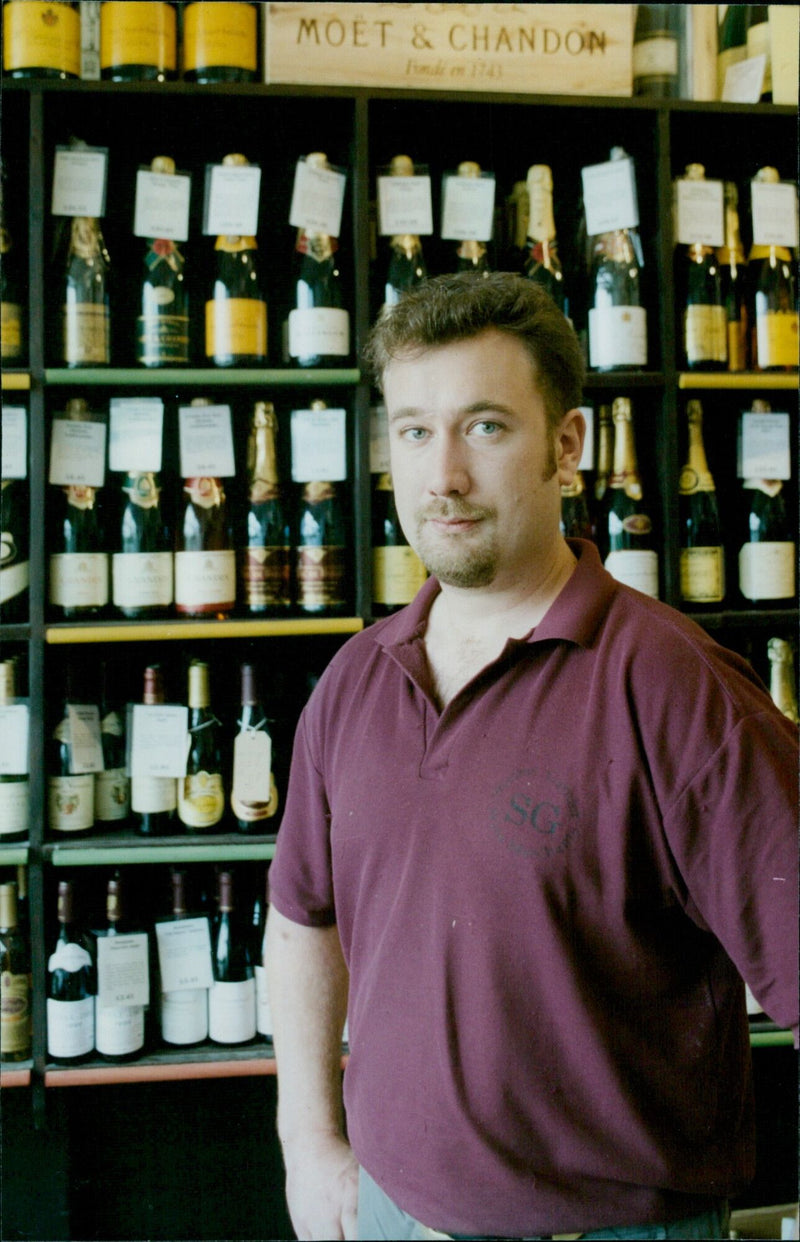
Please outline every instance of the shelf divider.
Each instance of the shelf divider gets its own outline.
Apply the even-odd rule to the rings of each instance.
[[[681,372],[678,376],[678,387],[683,390],[704,389],[709,390],[794,390],[798,388],[798,373],[778,372]]]
[[[58,623],[45,627],[45,640],[49,645],[112,642],[148,642],[155,641],[269,636],[278,637],[329,634],[353,634],[364,628],[363,618],[350,616],[344,617],[297,618],[260,620],[235,619],[224,621],[205,621],[168,620],[161,622],[93,622],[74,625]]]
[[[125,864],[164,864],[174,862],[186,863],[224,861],[256,861],[271,860],[275,851],[275,839],[255,839],[227,834],[202,838],[186,835],[166,837],[159,839],[134,838],[129,834],[121,834],[119,844],[108,839],[45,843],[43,849],[53,866],[115,866]]]
[[[47,368],[44,373],[46,385],[54,386],[160,387],[246,387],[269,385],[275,386],[310,387],[353,386],[359,382],[361,372],[355,368],[286,369],[282,368],[244,368],[239,370],[218,368],[97,368]]]

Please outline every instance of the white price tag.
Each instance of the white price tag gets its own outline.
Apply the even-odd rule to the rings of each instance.
[[[29,770],[28,745],[29,738],[28,709],[27,703],[14,703],[0,706],[0,775],[27,775]]]
[[[586,433],[581,458],[579,464],[579,470],[592,472],[595,468],[594,437],[594,408],[590,406],[579,407],[586,422]]]
[[[346,174],[333,168],[318,168],[301,159],[296,167],[289,221],[290,225],[302,229],[324,233],[337,238],[340,234],[342,213],[346,181]]]
[[[374,475],[390,472],[390,456],[388,423],[385,405],[381,404],[370,409],[370,473]]]
[[[186,774],[188,722],[188,707],[180,705],[157,705],[133,704],[130,755],[130,768],[132,777],[180,777]]]
[[[638,227],[639,218],[634,161],[628,157],[585,167],[581,169],[587,233],[592,236],[619,229]]]
[[[182,478],[211,477],[232,477],[236,474],[232,433],[231,412],[229,405],[179,407],[180,466]]]
[[[342,409],[325,409],[321,410],[296,410],[291,412],[291,439],[292,479],[296,482],[327,481],[333,482],[345,480],[347,476],[346,459],[346,411]]]
[[[24,407],[2,405],[2,465],[0,469],[0,476],[3,480],[14,479],[23,479],[27,477],[27,413]]]
[[[409,234],[422,236],[433,234],[433,223],[430,175],[397,176],[385,175],[378,178],[379,231],[381,235]]]
[[[177,241],[187,241],[189,232],[189,211],[191,188],[191,177],[187,174],[171,174],[154,172],[146,169],[139,169],[137,173],[133,232],[135,236],[146,238],[162,238]]]
[[[447,240],[475,240],[487,243],[492,237],[495,191],[495,177],[486,173],[478,177],[460,176],[456,174],[446,174],[443,181],[443,196],[441,238]]]
[[[743,412],[740,425],[738,476],[742,478],[752,478],[776,480],[790,480],[791,473],[790,415],[782,412]]]
[[[162,463],[162,436],[164,407],[161,398],[114,398],[110,401],[109,468],[112,472],[160,471]]]
[[[756,56],[741,60],[727,68],[721,99],[725,102],[758,103],[761,95],[766,64],[766,54]]]
[[[162,993],[198,988],[207,988],[212,985],[211,946],[208,919],[204,917],[196,917],[155,924],[161,978],[160,983]]]
[[[74,150],[66,147],[56,147],[51,205],[51,214],[57,216],[101,218],[105,212],[108,151],[104,148],[95,148]]]
[[[148,937],[144,932],[98,937],[97,944],[98,988],[98,1003],[101,1008],[137,1006],[143,1006],[149,1003],[149,982]]]
[[[255,236],[257,232],[261,173],[261,167],[253,165],[243,166],[207,165],[206,173],[203,233],[207,235]]]
[[[268,733],[260,729],[238,733],[234,741],[233,786],[236,798],[242,803],[269,803],[271,795],[271,739]]]
[[[694,180],[682,178],[676,182],[676,242],[687,245],[698,244],[716,247],[724,244],[724,186],[721,180]]]
[[[62,486],[77,486],[102,487],[105,481],[106,439],[107,429],[105,423],[56,418],[52,423],[50,462],[48,482]]]
[[[754,245],[776,245],[792,249],[798,246],[798,215],[797,186],[792,182],[770,183],[753,181],[751,185],[753,240]]]
[[[104,767],[100,729],[99,709],[97,705],[91,704],[82,705],[68,704],[67,709],[70,734],[70,769],[72,774],[79,775],[103,771]]]

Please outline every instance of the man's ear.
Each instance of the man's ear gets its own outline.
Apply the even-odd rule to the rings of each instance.
[[[581,459],[586,432],[585,418],[580,409],[576,408],[567,412],[563,417],[556,431],[556,459],[558,464],[559,480],[561,487],[570,484],[573,480]]]

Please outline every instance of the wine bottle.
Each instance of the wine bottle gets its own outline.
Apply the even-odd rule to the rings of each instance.
[[[732,373],[748,370],[748,331],[746,301],[746,260],[741,240],[738,210],[738,191],[734,182],[726,182],[724,191],[725,201],[725,244],[717,250],[717,256],[721,273],[723,296],[726,311],[728,368]]]
[[[98,828],[109,830],[118,830],[127,826],[130,814],[130,780],[126,767],[126,749],[124,708],[118,700],[112,666],[105,660],[102,667],[102,694],[100,706],[100,732],[104,766],[102,771],[95,774],[95,820]]]
[[[256,238],[252,236],[219,235],[215,245],[215,275],[211,297],[206,301],[205,328],[205,354],[219,367],[262,364],[267,360],[267,302],[261,287]],[[223,165],[234,167],[247,166],[249,162],[243,154],[228,154],[222,160]]]
[[[85,620],[97,616],[108,604],[109,560],[104,532],[100,517],[98,489],[92,486],[70,485],[58,488],[63,496],[54,517],[49,564],[49,603],[63,619]],[[67,403],[66,418],[75,421],[94,421],[84,399],[72,398]]]
[[[588,506],[587,490],[582,472],[577,470],[571,484],[561,486],[561,508],[560,527],[562,535],[566,538],[593,540],[593,529]]]
[[[187,1047],[204,1041],[208,1035],[208,989],[204,987],[183,987],[160,992],[160,1031],[162,1040],[167,1044]],[[185,887],[185,871],[174,868],[171,874],[172,900],[171,915],[172,921],[182,921],[188,917]]]
[[[642,304],[640,275],[643,264],[641,245],[637,228],[623,228],[601,234],[591,239],[592,249],[588,321],[589,325],[589,359],[591,368],[600,371],[643,368],[647,363],[647,312]],[[611,150],[611,160],[628,158],[622,148],[616,147]]]
[[[0,774],[0,843],[4,844],[26,839],[29,829],[29,779],[27,774],[18,772],[10,774]],[[15,661],[11,659],[0,660],[0,708],[13,706],[16,701]],[[27,737],[19,740],[19,748],[24,754],[27,750]],[[24,719],[15,720],[15,726],[28,730]]]
[[[176,525],[175,582],[175,605],[177,613],[187,616],[212,616],[222,620],[233,610],[236,597],[236,560],[230,515],[222,478],[215,477],[190,477],[183,481],[184,504]],[[207,398],[193,398],[191,406],[211,405]]]
[[[39,0],[9,0],[3,6],[3,71],[13,78],[26,78],[39,77],[66,80],[80,77],[81,65],[81,51],[79,3],[56,0],[46,3]]]
[[[390,255],[384,288],[384,305],[391,306],[396,304],[403,292],[416,286],[428,277],[420,235],[398,234],[392,236],[390,242]],[[407,155],[397,155],[391,160],[390,176],[413,176],[415,171],[413,161]]]
[[[798,366],[798,315],[796,277],[790,249],[782,246],[753,244],[749,254],[750,314],[752,325],[751,357],[754,368],[760,370],[796,371]],[[777,169],[764,166],[755,176],[754,181],[775,184],[781,181]]]
[[[248,496],[238,556],[239,563],[240,601],[244,610],[252,616],[285,612],[290,608],[291,542],[289,522],[284,506],[278,469],[277,450],[278,421],[272,403],[258,400],[254,407],[250,427],[247,458],[248,482]]]
[[[290,358],[300,367],[318,367],[336,365],[350,354],[349,314],[343,306],[340,272],[335,256],[338,249],[338,239],[317,230],[300,229],[297,235],[293,289],[294,308],[290,311],[288,321],[288,350]],[[330,167],[325,153],[314,152],[306,156],[306,163],[312,167],[326,170]]]
[[[147,239],[141,290],[141,311],[137,321],[136,357],[139,363],[148,367],[184,365],[189,362],[189,306],[184,255],[174,240],[162,238]],[[167,176],[175,175],[175,161],[169,156],[158,156],[151,161],[151,172]]]
[[[0,624],[26,620],[28,614],[29,598],[29,501],[27,481],[22,479],[11,479],[0,482]]]
[[[256,81],[258,67],[257,42],[257,5],[253,3],[240,3],[235,0],[191,0],[183,6],[183,78],[189,81],[207,83]]]
[[[346,604],[346,549],[347,541],[343,508],[336,484],[330,481],[311,481],[304,484],[295,529],[295,575],[297,595],[297,605],[301,612],[312,614],[342,612]],[[327,408],[322,400],[313,400],[310,409],[315,410]]]
[[[137,0],[133,3],[116,0],[103,0],[100,6],[100,62],[102,79],[120,82],[131,81],[167,81],[176,77],[177,65],[177,18],[175,4],[159,0]]]
[[[98,219],[87,217],[74,217],[71,222],[69,246],[63,282],[61,361],[69,367],[108,365],[111,360],[110,263]]]
[[[28,1059],[31,1054],[31,968],[29,945],[18,928],[17,911],[17,888],[14,882],[0,883],[0,1061],[16,1062]]]
[[[253,909],[252,932],[254,969],[256,985],[256,1031],[264,1040],[271,1042],[273,1038],[273,1024],[270,1004],[266,969],[264,965],[267,945],[267,925],[269,905],[269,880],[267,871],[265,881],[263,898],[257,896]]]
[[[131,801],[133,822],[136,832],[144,836],[165,836],[177,831],[176,817],[177,803],[177,779],[173,777],[147,776],[138,775],[134,770],[131,780]],[[164,703],[164,690],[161,669],[156,665],[151,665],[144,670],[143,704],[154,706]]]
[[[73,749],[70,705],[80,703],[76,672],[71,664],[66,666],[64,699],[60,719],[50,738],[48,762],[48,793],[49,827],[55,833],[84,834],[92,831],[95,821],[95,774],[91,772],[75,773],[73,769]]]
[[[527,181],[516,181],[505,201],[505,226],[504,251],[506,255],[505,269],[509,271],[522,271],[528,259],[529,251],[528,225],[530,212]]]
[[[719,605],[725,597],[725,574],[724,549],[714,480],[708,466],[703,439],[701,401],[694,399],[687,404],[688,442],[687,460],[681,471],[679,481],[680,546],[680,576],[681,596],[684,602],[705,607]]]
[[[95,1042],[95,1000],[96,984],[94,964],[88,941],[76,924],[74,910],[74,893],[72,881],[60,880],[58,884],[57,910],[58,934],[53,950],[48,959],[46,986],[47,1050],[49,1058],[62,1064],[75,1064],[92,1055]]]
[[[188,683],[189,735],[190,740],[185,777],[178,778],[178,816],[187,831],[197,833],[213,830],[223,817],[225,805],[220,744],[220,723],[210,708],[209,669],[207,663],[193,660],[189,667]]]
[[[749,59],[762,54],[766,57],[760,97],[762,102],[772,101],[772,81],[771,44],[769,24],[769,5],[746,5],[746,58]]]
[[[144,1049],[145,1039],[145,1004],[120,1004],[108,1003],[99,986],[95,1002],[95,1047],[98,1054],[105,1059],[114,1062],[127,1062],[138,1058]],[[131,930],[127,922],[122,881],[118,875],[111,878],[107,885],[105,938],[128,935]],[[101,952],[98,945],[98,961]]]
[[[222,870],[218,877],[218,911],[212,934],[212,956],[213,984],[209,991],[209,1038],[214,1042],[226,1044],[239,1044],[254,1039],[256,1032],[256,1000],[254,971],[244,930],[235,918],[233,880],[232,872]]]
[[[699,242],[688,244],[682,257],[682,277],[679,283],[683,292],[683,351],[685,363],[690,370],[714,371],[727,369],[727,318],[722,283],[721,266],[714,248]],[[705,181],[705,168],[700,163],[686,165],[685,181]]]
[[[673,4],[637,4],[636,9],[636,18],[633,41],[633,94],[664,98],[675,98],[679,92],[679,62],[680,40],[679,30],[680,6]]]
[[[725,14],[719,30],[717,64],[717,98],[722,100],[726,75],[729,68],[747,57],[747,6],[740,3],[729,3],[726,8]]]
[[[794,599],[796,588],[796,548],[793,525],[788,508],[783,480],[746,478],[742,481],[743,503],[740,510],[744,515],[738,561],[740,594],[748,606],[774,607],[782,601],[786,607]],[[769,413],[771,408],[768,402],[756,398],[751,408],[755,413]]]
[[[459,243],[456,255],[456,272],[471,272],[483,275],[487,275],[490,271],[488,256],[488,248],[485,242],[472,239],[463,239]],[[457,167],[457,176],[479,178],[482,172],[481,167],[476,161],[462,161]]]
[[[166,523],[162,505],[162,490],[160,477],[157,473],[135,471],[124,476],[121,489],[123,499],[116,531],[116,547],[111,556],[113,606],[125,617],[132,620],[152,619],[166,614],[173,601],[174,558],[171,535]]]
[[[391,475],[383,473],[376,476],[372,500],[372,602],[374,615],[386,615],[410,603],[427,578],[427,572],[419,557],[409,545],[401,527],[396,507]]]
[[[607,518],[607,509],[610,498],[608,486],[613,467],[613,451],[614,443],[613,424],[610,404],[604,403],[599,406],[598,419],[598,436],[596,466],[594,485],[594,507],[593,536],[598,546],[601,556],[604,560],[608,553]]]
[[[768,639],[767,652],[770,665],[770,694],[774,703],[789,720],[796,724],[800,723],[796,685],[793,648],[785,639],[775,637]]]
[[[567,315],[568,309],[562,266],[558,255],[553,208],[553,185],[551,169],[546,165],[533,165],[528,169],[527,183],[529,207],[529,221],[528,225],[529,251],[522,275],[545,288],[561,311]]]
[[[265,833],[268,829],[268,822],[276,813],[280,801],[272,765],[272,740],[269,727],[270,723],[259,696],[255,666],[249,663],[241,665],[241,714],[238,722],[239,733],[234,742],[233,775],[230,802],[240,832],[250,834]]]
[[[653,523],[644,500],[636,453],[631,403],[628,398],[616,398],[611,409],[615,434],[613,472],[609,482],[609,501],[607,511],[607,540],[609,549],[604,566],[616,579],[653,597],[658,597],[658,556],[653,547]]]
[[[5,217],[2,178],[0,178],[0,357],[4,366],[19,365],[25,353],[23,301],[22,290],[26,283],[17,261],[18,257]]]

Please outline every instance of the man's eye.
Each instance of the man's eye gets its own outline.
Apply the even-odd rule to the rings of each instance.
[[[473,426],[473,431],[480,436],[490,436],[496,434],[500,429],[500,423],[490,420],[482,420]]]
[[[402,430],[400,434],[402,439],[412,442],[418,442],[424,439],[427,433],[424,428],[416,427],[409,427]]]

